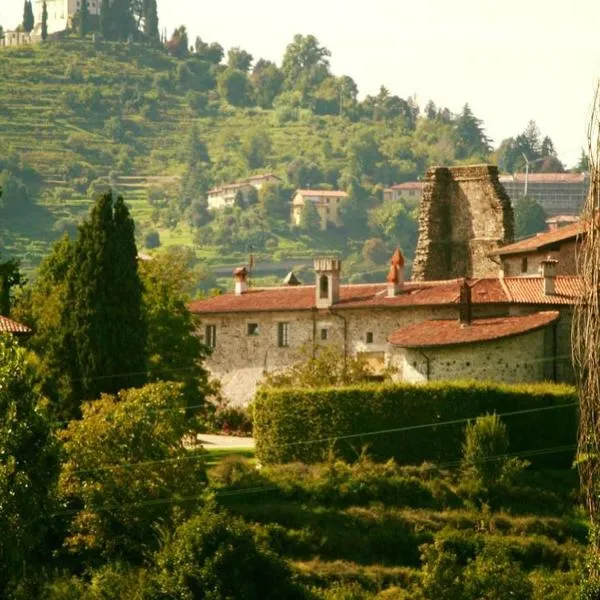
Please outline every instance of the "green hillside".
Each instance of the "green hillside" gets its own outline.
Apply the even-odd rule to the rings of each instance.
[[[188,245],[209,267],[229,265],[244,258],[250,246],[264,260],[307,259],[315,251],[337,251],[348,258],[349,272],[373,271],[396,244],[400,244],[410,258],[416,238],[415,205],[382,206],[382,187],[422,176],[428,165],[491,159],[491,148],[480,123],[466,105],[457,116],[430,103],[422,116],[414,100],[391,96],[385,88],[361,101],[351,77],[334,77],[329,71],[327,53],[314,38],[298,36],[286,51],[281,67],[259,60],[250,74],[233,67],[245,60],[243,53],[228,57],[229,65],[211,47],[196,43],[196,52],[177,58],[163,48],[137,43],[96,42],[71,38],[35,46],[0,50],[0,182],[5,192],[0,214],[0,239],[2,254],[20,258],[26,271],[34,269],[53,241],[65,232],[72,232],[96,194],[110,184],[124,194],[136,221],[140,247],[157,245],[146,240],[147,233],[158,234],[159,245]],[[204,206],[207,188],[264,171],[275,173],[283,179],[278,215],[266,214],[263,206],[252,207],[211,223]],[[317,232],[290,230],[288,202],[295,187],[353,189],[343,229],[320,236]],[[315,44],[322,54],[313,67],[294,67],[289,56],[295,43]],[[378,252],[362,251],[364,241],[373,238],[381,241]],[[206,157],[200,166],[191,163],[195,155]]]

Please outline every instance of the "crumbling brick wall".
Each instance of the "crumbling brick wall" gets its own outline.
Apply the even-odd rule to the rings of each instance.
[[[510,200],[498,179],[498,168],[489,164],[457,167],[434,167],[427,171],[420,209],[419,224],[419,238],[413,266],[413,280],[436,280],[463,277],[481,277],[497,272],[499,267],[488,257],[488,253],[512,241],[513,237],[514,219]]]

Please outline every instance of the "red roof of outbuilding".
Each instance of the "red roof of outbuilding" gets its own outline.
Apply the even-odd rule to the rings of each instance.
[[[559,311],[546,311],[523,316],[512,316],[482,319],[476,319],[467,325],[461,324],[459,320],[431,320],[413,324],[395,331],[389,338],[389,342],[393,345],[409,348],[420,348],[440,346],[449,346],[485,342],[528,333],[547,326],[559,319]]]
[[[573,239],[575,239],[585,232],[585,225],[581,222],[577,222],[552,231],[544,232],[497,249],[491,254],[497,256],[526,253],[542,250],[547,246]]]
[[[0,333],[6,333],[21,334],[32,333],[30,328],[7,317],[0,315]]]

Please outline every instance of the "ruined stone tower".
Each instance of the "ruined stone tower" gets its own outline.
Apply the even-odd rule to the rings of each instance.
[[[434,167],[427,171],[420,208],[419,223],[419,238],[413,266],[413,280],[436,280],[463,277],[482,277],[496,272],[499,266],[488,258],[488,253],[512,241],[513,237],[514,218],[509,198],[499,181],[497,167],[490,165],[476,165],[455,167]]]

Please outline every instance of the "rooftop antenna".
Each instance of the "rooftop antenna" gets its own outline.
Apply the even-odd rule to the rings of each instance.
[[[253,270],[255,263],[255,261],[253,253],[253,246],[249,244],[248,249],[249,254],[248,261],[248,287],[251,287]]]

